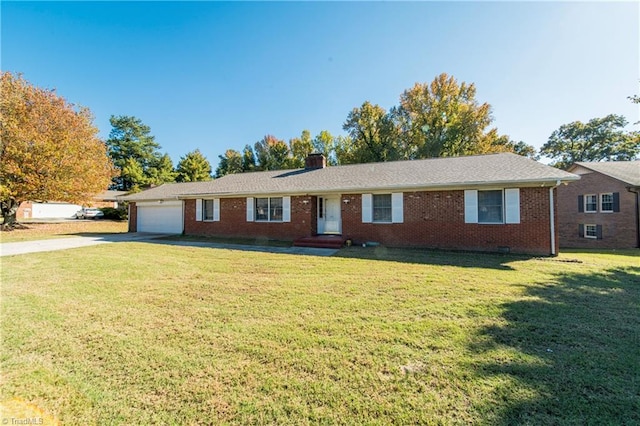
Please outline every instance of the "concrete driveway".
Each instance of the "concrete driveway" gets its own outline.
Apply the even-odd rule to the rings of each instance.
[[[84,236],[20,242],[0,243],[0,256],[8,256],[31,253],[53,251],[112,243],[116,242],[147,241],[167,235],[165,234],[143,233],[124,233],[120,234],[108,234],[92,236]]]
[[[167,245],[218,248],[247,251],[319,256],[331,256],[339,250],[333,249],[298,247],[276,247],[256,246],[189,241],[158,240],[169,234],[141,233],[123,233],[121,234],[109,234],[93,236],[86,236],[40,240],[22,242],[0,243],[0,257],[32,253],[62,250],[83,247],[119,242],[144,242]]]

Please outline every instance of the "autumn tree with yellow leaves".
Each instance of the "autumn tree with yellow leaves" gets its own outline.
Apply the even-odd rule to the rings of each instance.
[[[86,108],[75,106],[53,91],[33,86],[20,75],[14,75],[9,72],[0,72],[0,209],[4,220],[3,229],[15,226],[17,209],[22,201],[59,201],[83,204],[108,187],[114,172],[105,144],[98,137],[98,129],[94,126],[91,112]]]

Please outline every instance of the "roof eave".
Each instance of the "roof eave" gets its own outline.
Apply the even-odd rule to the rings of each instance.
[[[599,173],[606,176],[619,181],[625,184],[635,186],[640,186],[638,183],[630,181],[626,179],[619,176],[614,175],[607,171],[598,170],[594,168],[589,166],[590,162],[576,162],[571,165],[567,170],[569,172],[579,166],[589,170],[592,172]]]
[[[240,197],[266,195],[301,195],[335,193],[354,193],[388,191],[414,191],[423,190],[427,191],[444,190],[454,190],[471,189],[485,187],[544,187],[555,186],[561,183],[567,183],[581,179],[578,175],[573,175],[560,178],[554,177],[539,179],[515,180],[487,181],[463,182],[456,182],[443,184],[423,185],[425,184],[405,185],[394,185],[363,187],[338,187],[329,189],[311,188],[307,190],[273,190],[265,191],[211,192],[192,194],[184,194],[177,197],[179,199],[194,199],[210,197]]]

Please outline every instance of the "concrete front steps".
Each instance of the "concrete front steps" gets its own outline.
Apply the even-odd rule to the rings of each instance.
[[[345,243],[347,239],[341,235],[315,235],[317,236],[304,237],[294,240],[293,245],[297,247],[329,248],[334,249],[340,249]]]

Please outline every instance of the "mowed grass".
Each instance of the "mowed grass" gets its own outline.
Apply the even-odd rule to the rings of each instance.
[[[572,253],[553,259],[424,251],[348,248],[331,257],[300,256],[138,243],[116,243],[82,249],[11,257],[2,259],[2,292],[1,399],[6,407],[18,400],[37,408],[46,418],[73,424],[478,424],[497,425],[528,424],[640,424],[640,258],[637,251],[614,254]]]
[[[8,231],[0,231],[0,243],[27,241],[43,239],[60,238],[77,236],[81,235],[122,233],[127,232],[127,221],[97,220],[66,221],[57,223],[49,223],[21,222],[21,227]]]

